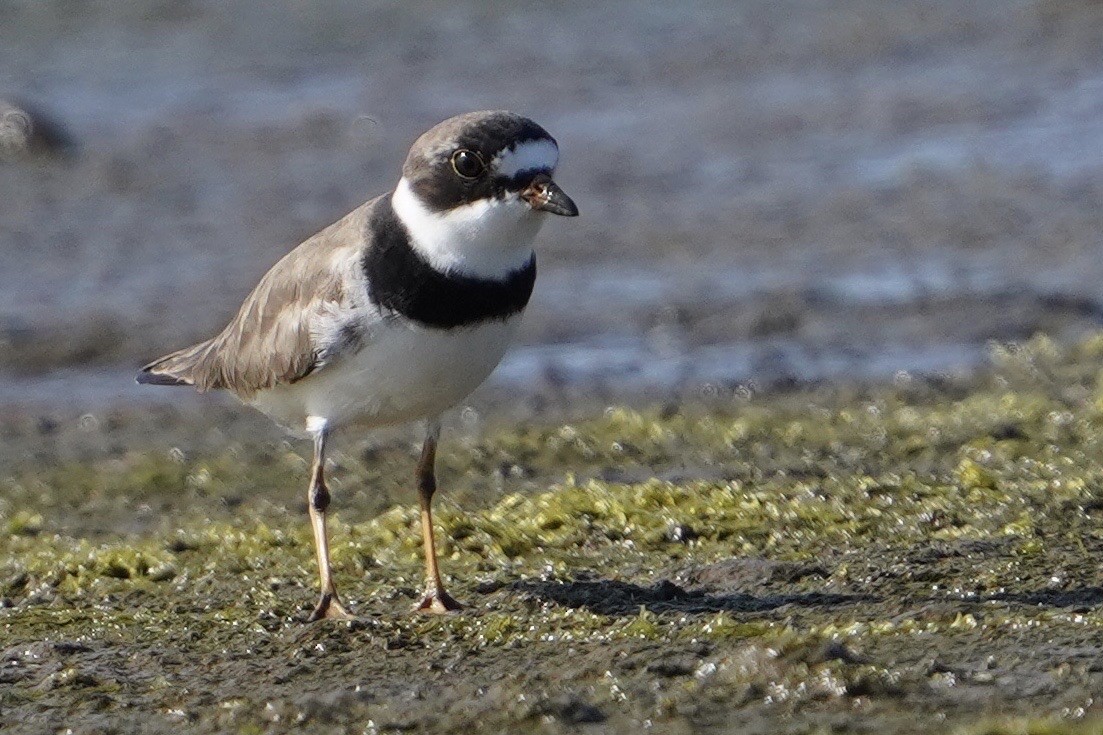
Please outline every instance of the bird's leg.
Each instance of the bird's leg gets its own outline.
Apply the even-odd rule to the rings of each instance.
[[[319,570],[321,591],[319,601],[307,621],[312,622],[325,618],[349,620],[354,618],[341,604],[332,578],[326,522],[326,510],[330,501],[330,496],[324,480],[325,443],[328,431],[323,427],[314,432],[314,456],[308,498],[308,506],[314,537]]]
[[[435,453],[440,431],[440,425],[438,419],[431,419],[428,423],[426,436],[417,470],[417,478],[426,569],[426,590],[415,610],[430,613],[444,613],[459,610],[463,607],[445,591],[438,566],[432,521],[431,501],[436,489],[435,470]]]

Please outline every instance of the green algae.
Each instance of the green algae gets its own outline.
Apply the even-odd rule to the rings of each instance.
[[[905,376],[890,386],[809,390],[768,396],[736,391],[723,403],[645,409],[611,408],[570,424],[507,427],[442,445],[437,518],[443,569],[468,610],[445,618],[411,615],[423,574],[418,515],[407,487],[412,457],[407,442],[338,455],[332,475],[341,480],[331,538],[338,585],[361,618],[348,624],[301,624],[314,598],[313,541],[294,487],[305,479],[305,459],[288,445],[235,445],[221,454],[129,451],[113,459],[14,467],[0,502],[0,678],[0,712],[6,726],[76,711],[120,730],[280,732],[307,723],[337,732],[462,729],[490,732],[602,722],[608,732],[633,732],[649,721],[669,730],[772,730],[774,720],[811,732],[825,716],[841,731],[874,723],[885,732],[1084,732],[1103,687],[1096,644],[1103,628],[1100,515],[1103,474],[1103,396],[1098,368],[1103,338],[1062,350],[1040,338],[1017,350],[995,349],[993,372],[965,383],[931,383]],[[358,507],[356,484],[393,489],[397,505]],[[403,693],[434,681],[436,705]]]

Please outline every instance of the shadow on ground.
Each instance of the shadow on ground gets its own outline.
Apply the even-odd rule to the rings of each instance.
[[[1103,587],[1092,586],[1078,589],[1066,590],[1044,590],[1026,591],[1014,593],[1000,593],[986,597],[984,601],[994,601],[1011,602],[1039,607],[1070,608],[1074,611],[1087,612],[1096,609],[1103,604]]]
[[[614,580],[573,580],[569,581],[519,581],[510,585],[511,589],[530,595],[541,600],[572,608],[584,608],[596,614],[613,616],[636,615],[644,607],[654,612],[706,613],[711,612],[760,612],[794,606],[812,608],[835,607],[877,602],[876,598],[866,595],[847,594],[805,593],[758,596],[740,593],[714,595],[701,591],[687,590],[669,580],[663,580],[648,587]]]

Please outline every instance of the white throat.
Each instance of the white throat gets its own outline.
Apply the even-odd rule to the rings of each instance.
[[[392,196],[392,208],[409,233],[412,245],[436,270],[456,272],[479,278],[498,280],[524,266],[532,256],[532,243],[545,218],[516,195],[500,200],[482,200],[441,213],[433,212],[419,199],[404,176]]]

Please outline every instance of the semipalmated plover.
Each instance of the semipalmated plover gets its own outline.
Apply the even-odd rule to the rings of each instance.
[[[296,247],[266,273],[224,330],[211,339],[160,358],[141,369],[137,382],[158,385],[189,385],[203,391],[225,388],[285,426],[313,436],[314,454],[308,497],[322,592],[310,619],[352,617],[339,599],[331,574],[325,515],[330,499],[324,478],[325,443],[333,430],[353,422],[376,427],[426,419],[425,439],[416,471],[428,588],[416,609],[434,612],[454,611],[461,606],[446,592],[437,565],[431,514],[440,413],[456,404],[484,381],[501,359],[532,293],[537,269],[532,244],[546,213],[576,217],[576,205],[551,179],[559,158],[557,142],[535,122],[510,112],[484,110],[454,117],[425,132],[411,147],[396,189],[363,205]]]

